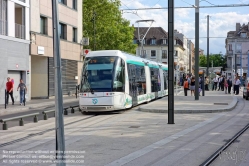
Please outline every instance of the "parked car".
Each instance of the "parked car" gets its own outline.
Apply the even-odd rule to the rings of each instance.
[[[247,78],[246,82],[245,80],[245,85],[243,91],[243,99],[244,97],[247,101],[249,97],[249,78]]]

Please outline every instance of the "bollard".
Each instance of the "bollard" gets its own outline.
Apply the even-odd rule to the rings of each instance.
[[[71,113],[75,113],[74,108],[72,108],[71,111]]]
[[[35,114],[34,121],[34,123],[37,123],[38,122],[38,118]]]
[[[5,121],[3,124],[3,130],[7,130],[8,128],[7,127],[7,123]]]
[[[24,122],[22,118],[21,118],[19,122],[19,126],[24,126]]]
[[[68,113],[67,109],[64,109],[64,115],[68,115]]]
[[[48,118],[47,114],[45,112],[44,114],[44,120],[47,120]]]

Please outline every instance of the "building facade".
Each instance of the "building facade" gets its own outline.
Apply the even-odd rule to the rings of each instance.
[[[1,75],[0,80],[0,104],[4,104],[4,92],[6,87],[7,77],[9,77],[13,83],[14,87],[13,92],[15,103],[21,100],[20,99],[19,93],[17,90],[17,86],[22,78],[26,84],[29,93],[30,85],[30,79],[29,70],[30,66],[29,55],[29,46],[30,40],[29,31],[30,24],[29,26],[30,20],[29,22],[30,14],[29,15],[30,7],[30,0],[0,0],[0,60],[0,71]],[[11,101],[11,99],[8,100]]]
[[[233,76],[233,78],[236,74],[240,76],[246,76],[248,68],[249,47],[249,46],[249,22],[246,24],[241,25],[240,23],[236,23],[236,27],[235,31],[230,31],[227,33],[227,37],[225,41],[226,45],[227,65],[227,67],[226,72],[228,76]],[[235,66],[237,69],[237,71],[235,71]],[[235,59],[236,56],[236,61]]]
[[[31,10],[31,25],[30,36],[31,40],[30,49],[30,58],[31,66],[30,64],[31,88],[31,98],[48,98],[54,96],[54,71],[53,48],[52,13],[52,0],[32,0],[30,4]],[[59,22],[59,28],[62,71],[62,90],[64,95],[75,93],[75,87],[78,83],[82,65],[81,47],[80,43],[82,39],[82,0],[59,0],[58,6]]]

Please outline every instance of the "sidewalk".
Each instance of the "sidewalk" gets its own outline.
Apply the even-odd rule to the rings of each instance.
[[[225,94],[224,91],[205,91],[205,96],[201,96],[200,95],[199,100],[195,100],[195,96],[184,96],[183,92],[178,93],[178,95],[174,97],[174,113],[210,113],[228,111],[232,110],[237,104],[237,96],[234,96],[230,94]],[[141,111],[145,112],[164,113],[168,113],[168,97],[164,97],[164,98],[157,100],[145,105],[141,105],[138,110]],[[188,95],[190,95],[190,93],[188,90]]]
[[[15,113],[23,112],[28,111],[31,109],[40,109],[50,107],[54,107],[55,105],[55,99],[35,99],[26,102],[26,106],[20,105],[19,106],[19,102],[14,105],[11,104],[7,105],[6,110],[5,107],[2,103],[0,106],[0,116],[3,115],[7,115]],[[78,97],[77,100],[75,96],[70,96],[68,97],[63,97],[63,101],[64,105],[66,103],[76,102],[78,101]]]

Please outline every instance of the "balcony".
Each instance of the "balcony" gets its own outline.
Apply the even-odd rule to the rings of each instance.
[[[16,38],[25,39],[25,26],[24,25],[16,24],[15,25],[15,36]]]
[[[228,56],[232,56],[233,54],[233,50],[228,50],[227,52]]]
[[[0,20],[0,35],[4,35],[7,36],[8,34],[8,22],[6,21]]]

